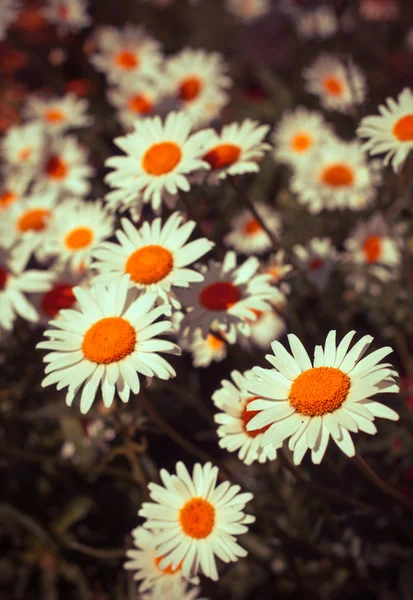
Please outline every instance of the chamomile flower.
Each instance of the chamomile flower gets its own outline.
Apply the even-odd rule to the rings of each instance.
[[[178,191],[188,191],[190,187],[188,175],[198,169],[208,168],[208,164],[202,159],[202,148],[210,132],[201,132],[191,135],[192,122],[188,116],[182,113],[171,112],[163,124],[159,116],[144,119],[136,123],[134,132],[124,137],[116,138],[114,143],[128,155],[108,158],[105,165],[115,169],[106,178],[107,183],[116,190],[108,194],[106,198],[112,208],[129,208],[133,205],[135,216],[139,216],[142,204],[151,203],[153,210],[159,213],[163,200],[171,205],[175,204]]]
[[[133,130],[134,125],[137,120],[153,115],[159,102],[165,93],[158,82],[139,79],[120,87],[114,86],[107,91],[108,100],[117,110],[117,114],[118,120],[127,131]]]
[[[237,542],[235,536],[248,532],[247,525],[255,521],[255,517],[243,513],[245,505],[253,496],[249,493],[239,493],[241,487],[232,485],[227,480],[217,486],[218,468],[209,463],[203,465],[196,463],[191,477],[183,462],[178,462],[176,466],[176,475],[170,475],[164,468],[159,472],[164,487],[151,482],[148,487],[153,503],[143,503],[138,515],[147,518],[143,526],[155,532],[156,557],[162,557],[159,564],[160,568],[170,567],[175,570],[180,564],[183,577],[189,577],[201,572],[206,576],[216,581],[218,577],[215,556],[227,563],[237,561],[239,557],[244,557],[248,554]]]
[[[247,398],[242,396],[241,392],[245,388],[246,380],[253,376],[252,371],[246,371],[242,374],[238,371],[231,371],[231,381],[223,380],[219,389],[213,393],[212,399],[215,405],[221,412],[215,414],[214,419],[219,426],[217,432],[219,438],[219,446],[231,452],[238,451],[238,458],[247,465],[251,465],[255,461],[262,463],[276,458],[276,447],[271,444],[261,448],[262,435],[269,427],[249,432],[247,425],[258,412],[248,411],[248,406],[256,397]]]
[[[274,145],[274,158],[278,161],[293,166],[302,164],[312,156],[314,151],[321,147],[332,134],[331,128],[326,124],[322,115],[320,112],[310,111],[305,108],[300,106],[293,111],[284,113],[283,117],[276,127],[274,131],[272,140]]]
[[[246,23],[250,23],[260,19],[271,12],[271,5],[270,0],[226,0],[226,9],[235,16]]]
[[[94,401],[100,385],[105,406],[110,408],[116,391],[123,402],[127,402],[131,393],[138,394],[141,385],[138,374],[168,379],[175,376],[175,371],[163,357],[159,356],[157,352],[180,354],[180,349],[172,342],[155,338],[158,334],[167,332],[172,324],[166,320],[155,323],[156,319],[167,312],[167,308],[163,306],[153,309],[156,296],[148,294],[137,298],[135,290],[128,292],[128,277],[120,282],[107,287],[98,285],[87,291],[79,287],[74,288],[73,292],[79,304],[79,310],[61,310],[57,320],[49,322],[54,327],[43,334],[50,340],[41,342],[36,347],[53,351],[44,357],[47,377],[42,382],[43,387],[54,384],[60,389],[68,387],[66,402],[70,407],[81,387],[80,409],[82,413],[87,413]]]
[[[86,0],[47,0],[46,5],[43,10],[44,15],[49,22],[57,26],[62,32],[73,31],[78,31],[91,25],[92,21],[87,12],[87,4]]]
[[[2,141],[1,152],[2,156],[8,167],[18,168],[25,171],[36,168],[39,164],[43,155],[45,143],[44,129],[41,123],[36,122],[18,125],[9,128]]]
[[[364,336],[349,350],[355,331],[350,331],[337,346],[336,333],[331,330],[326,339],[325,346],[316,346],[313,363],[300,340],[293,334],[288,335],[292,356],[278,340],[272,343],[273,354],[266,357],[274,368],[268,369],[257,367],[253,368],[254,377],[246,381],[244,394],[262,397],[248,405],[248,410],[261,411],[246,425],[249,432],[270,425],[262,437],[261,446],[271,443],[277,446],[289,437],[289,447],[293,452],[294,463],[299,465],[307,449],[311,450],[313,463],[320,463],[325,453],[330,436],[343,452],[351,457],[356,453],[350,432],[362,431],[373,435],[377,430],[373,422],[376,417],[398,420],[397,413],[385,405],[372,399],[378,393],[396,393],[399,389],[392,378],[397,375],[390,364],[379,362],[393,350],[388,347],[382,348],[362,358],[374,338],[368,335]]]
[[[76,199],[68,199],[61,203],[54,211],[48,227],[48,234],[42,248],[43,258],[56,258],[57,265],[64,266],[74,272],[88,268],[92,261],[92,253],[101,243],[113,234],[114,218],[103,207],[101,201],[86,202]]]
[[[360,0],[359,7],[360,15],[365,19],[371,21],[394,21],[399,18],[400,10],[400,4],[399,0]]]
[[[325,210],[342,210],[347,208],[356,211],[363,210],[374,202],[376,195],[376,187],[381,181],[381,176],[374,164],[369,164],[359,142],[342,142],[332,139],[320,147],[311,161],[296,168],[291,179],[291,190],[297,194],[298,202],[308,208],[309,212],[315,214]]]
[[[249,210],[245,210],[232,220],[230,233],[225,236],[224,243],[241,253],[258,255],[264,253],[271,248],[272,242],[268,235],[259,222]],[[268,206],[261,204],[257,204],[256,209],[268,228],[276,235],[280,235],[281,223],[280,218],[277,212]]]
[[[60,134],[72,129],[76,129],[85,127],[91,124],[91,117],[87,115],[89,104],[87,100],[80,98],[74,94],[68,93],[61,97],[57,97],[47,98],[33,95],[28,98],[24,111],[27,118],[43,125],[46,131],[53,135]]]
[[[289,294],[289,285],[286,280],[292,276],[293,272],[293,266],[285,261],[285,251],[281,249],[270,256],[267,262],[261,265],[261,272],[269,274],[271,277],[271,283],[278,286],[279,289],[285,294]]]
[[[298,264],[304,272],[309,281],[321,291],[326,289],[332,272],[338,260],[338,253],[336,249],[329,238],[312,238],[306,246],[297,244],[293,246],[293,251],[296,257]]]
[[[196,331],[191,342],[185,347],[192,355],[192,360],[194,368],[203,367],[208,367],[213,362],[220,362],[226,358],[227,354],[227,345],[222,338],[222,333],[219,337],[212,332],[208,333],[205,337],[200,331]],[[180,347],[184,347],[181,344],[181,340],[179,340]],[[186,346],[186,339],[183,345]]]
[[[405,88],[399,95],[397,99],[387,98],[386,104],[378,107],[380,115],[363,117],[356,134],[361,138],[366,138],[362,148],[366,150],[372,155],[384,154],[384,165],[391,164],[395,172],[400,171],[408,155],[413,148],[413,93],[410,88]]]
[[[160,217],[156,219],[150,224],[146,221],[138,231],[128,219],[121,219],[122,230],[116,230],[116,236],[119,243],[107,242],[101,245],[94,251],[94,255],[97,260],[93,266],[99,273],[93,281],[106,283],[120,279],[126,274],[130,276],[130,285],[146,292],[153,292],[164,301],[168,301],[170,291],[172,286],[187,287],[192,283],[203,281],[203,276],[197,271],[187,267],[206,254],[215,245],[204,237],[187,243],[196,225],[194,221],[183,222],[184,218],[182,214],[174,212],[163,225]]]
[[[345,113],[350,111],[355,105],[359,105],[365,100],[366,94],[366,81],[363,72],[349,59],[346,63],[331,54],[322,54],[316,59],[314,63],[303,72],[306,91],[319,97],[322,106],[328,110],[334,110]]]
[[[270,308],[270,302],[278,298],[278,291],[270,285],[271,276],[264,274],[258,274],[259,262],[255,257],[251,257],[238,267],[236,261],[236,254],[228,251],[222,263],[210,261],[208,266],[202,265],[198,268],[206,280],[194,283],[189,289],[181,289],[176,292],[177,298],[187,311],[181,323],[181,331],[191,338],[195,331],[200,330],[205,337],[214,328],[225,333],[229,343],[235,343],[237,331],[248,336],[250,332],[249,321],[254,321],[257,317],[255,311],[264,311]]]
[[[18,15],[21,8],[21,2],[17,0],[0,0],[0,12],[1,16],[0,25],[0,40],[5,39],[7,30],[10,25],[15,21]]]

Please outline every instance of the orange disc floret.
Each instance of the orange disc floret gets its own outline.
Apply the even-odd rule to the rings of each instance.
[[[40,231],[45,228],[47,223],[47,219],[51,214],[49,210],[43,209],[33,209],[24,212],[20,217],[18,221],[17,226],[20,232],[33,231]]]
[[[202,306],[211,311],[220,311],[227,310],[241,299],[241,293],[237,286],[229,282],[216,282],[204,288],[200,293],[199,300]]]
[[[160,142],[162,143],[155,144],[148,149],[144,155],[142,161],[142,168],[149,174],[159,176],[171,172],[180,161],[182,156],[181,150],[177,144],[173,142]]]
[[[8,275],[7,271],[4,268],[0,267],[0,291],[4,290],[7,281]]]
[[[41,307],[44,314],[51,318],[55,317],[61,309],[68,309],[72,307],[76,300],[76,299],[73,293],[73,285],[62,283],[54,286],[53,288],[43,295],[41,302]]]
[[[118,362],[123,359],[134,351],[136,343],[136,334],[135,330],[129,322],[120,317],[108,317],[100,320],[93,324],[86,332],[82,345],[82,350],[85,357],[90,361],[101,364],[109,364],[114,362]]]
[[[337,78],[333,76],[329,76],[331,77],[327,77],[324,81],[324,86],[327,92],[334,96],[340,96],[343,92],[343,83]]]
[[[181,570],[182,566],[182,560],[174,570],[170,564],[166,568],[162,569],[159,567],[159,563],[163,560],[164,556],[163,555],[158,557],[154,558],[154,563],[157,568],[163,573],[167,575],[172,575],[176,573]]]
[[[400,141],[413,141],[413,114],[410,114],[403,117],[398,120],[395,124],[393,128],[393,133],[396,138]]]
[[[0,210],[4,209],[11,204],[17,199],[17,195],[13,192],[9,191],[7,191],[2,194],[0,194]]]
[[[332,367],[317,367],[302,372],[294,381],[290,389],[289,400],[290,404],[300,413],[304,415],[313,417],[322,415],[333,412],[339,408],[347,397],[350,387],[350,378],[339,369]]]
[[[64,161],[60,157],[56,156],[51,156],[47,161],[45,166],[45,170],[48,176],[54,179],[62,179],[67,176],[68,171],[68,167]]]
[[[125,272],[129,274],[132,281],[139,284],[146,285],[157,283],[166,277],[173,270],[173,257],[170,251],[163,247],[158,245],[148,245],[137,250],[128,257],[125,268]]]
[[[370,263],[374,263],[378,261],[381,253],[382,248],[381,239],[379,236],[372,235],[365,240],[363,248],[368,262]]]
[[[294,150],[299,153],[307,151],[310,146],[312,145],[312,141],[311,137],[307,134],[303,133],[298,133],[292,138],[291,145]]]
[[[233,144],[222,144],[213,148],[204,155],[203,158],[207,163],[211,165],[212,169],[218,169],[226,167],[231,165],[235,163],[238,159],[241,153],[241,148]]]
[[[224,346],[225,342],[216,336],[212,334],[208,334],[207,337],[207,342],[212,349],[214,350],[218,350]]]
[[[255,396],[248,399],[245,404],[243,409],[241,415],[242,424],[244,432],[250,437],[254,438],[258,435],[268,430],[271,425],[266,426],[261,428],[249,431],[247,430],[247,426],[253,417],[260,413],[262,411],[248,411],[247,408],[250,403],[260,397]]]
[[[314,258],[309,261],[308,266],[309,271],[314,271],[318,270],[324,265],[324,261],[320,258]]]
[[[209,502],[200,497],[190,499],[182,508],[179,513],[179,519],[183,532],[188,536],[197,539],[203,539],[209,536],[213,530],[215,523],[215,507]]]
[[[352,184],[354,180],[354,176],[353,172],[351,168],[344,164],[336,163],[338,164],[333,164],[326,168],[323,172],[322,178],[325,183],[331,186],[336,187],[343,187],[348,186]]]
[[[58,109],[49,109],[45,112],[44,116],[47,121],[56,123],[61,122],[64,120],[64,115],[62,111]]]
[[[200,80],[194,77],[190,77],[181,82],[179,89],[179,95],[182,100],[186,101],[190,101],[196,98],[200,91],[202,86]]]
[[[92,241],[94,237],[94,233],[90,228],[86,227],[78,227],[69,232],[66,236],[65,240],[65,244],[68,249],[74,251],[83,249],[89,246]]]
[[[143,95],[135,95],[130,99],[128,104],[130,109],[135,113],[141,114],[145,114],[151,111],[153,106],[151,102]]]
[[[129,70],[136,68],[138,66],[139,62],[138,58],[135,53],[125,50],[116,55],[116,61],[117,65],[124,69]]]
[[[253,235],[261,231],[262,231],[262,227],[258,220],[254,219],[250,219],[246,224],[244,230],[247,235]]]

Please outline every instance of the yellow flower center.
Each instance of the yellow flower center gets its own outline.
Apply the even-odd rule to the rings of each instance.
[[[365,240],[363,250],[364,248],[365,255],[369,263],[373,263],[377,262],[380,256],[381,252],[381,238],[378,236],[372,235],[374,236],[370,236]]]
[[[190,77],[181,82],[179,89],[179,95],[182,100],[187,101],[191,101],[197,97],[201,89],[202,85],[199,79],[195,77]]]
[[[308,134],[304,133],[298,133],[292,138],[291,145],[294,151],[301,153],[307,151],[312,144],[312,138]]]
[[[152,145],[146,152],[143,157],[142,163],[142,167],[148,174],[159,176],[171,172],[181,160],[182,154],[181,150],[177,144],[172,142],[162,142]]]
[[[323,182],[331,186],[336,187],[342,187],[349,186],[353,183],[354,179],[354,175],[352,170],[345,164],[336,163],[331,165],[324,170],[322,177]]]
[[[290,404],[301,414],[313,417],[322,415],[333,412],[339,408],[347,397],[350,386],[350,378],[339,369],[332,367],[317,367],[302,372],[294,381],[290,389],[289,400]]]
[[[116,62],[118,66],[126,70],[131,70],[138,66],[139,62],[138,57],[132,51],[124,50],[116,55]]]
[[[136,343],[136,332],[129,322],[120,317],[108,317],[100,320],[93,324],[87,331],[84,337],[82,345],[82,350],[85,357],[90,361],[101,364],[109,364],[114,362],[118,362],[123,359],[134,351]]]
[[[179,515],[179,519],[182,529],[187,536],[197,539],[203,539],[209,536],[213,530],[215,523],[215,508],[211,503],[199,497],[190,499],[181,509]]]
[[[39,231],[43,230],[46,226],[46,220],[50,215],[50,211],[43,209],[33,209],[25,212],[21,215],[18,221],[17,226],[20,232],[30,231]]]
[[[340,96],[343,92],[343,84],[337,77],[333,76],[329,76],[325,78],[324,83],[324,87],[326,91],[330,94],[334,96]]]
[[[65,239],[65,244],[68,249],[73,250],[79,250],[88,247],[92,241],[94,237],[93,231],[87,227],[81,227],[74,229],[68,233]]]
[[[212,311],[223,311],[228,309],[241,299],[241,294],[238,288],[233,284],[229,282],[217,282],[203,288],[199,296],[199,303],[205,308]]]
[[[173,257],[170,251],[158,245],[148,245],[137,250],[130,255],[126,263],[125,272],[130,274],[131,280],[140,284],[147,285],[159,282],[167,276],[173,269]]]
[[[231,144],[221,144],[212,149],[207,153],[203,157],[203,161],[204,160],[211,165],[212,169],[218,169],[223,168],[229,166],[233,164],[237,161],[239,157],[241,152],[241,148],[235,145]]]
[[[393,133],[396,138],[401,141],[413,141],[413,114],[410,115],[407,115],[399,119],[395,124],[393,128]]]

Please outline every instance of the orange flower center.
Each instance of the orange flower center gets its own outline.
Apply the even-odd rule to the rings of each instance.
[[[349,186],[353,183],[354,179],[354,175],[352,170],[345,164],[336,163],[338,164],[333,164],[325,169],[322,175],[323,182],[331,186],[336,187],[342,187]]]
[[[51,318],[55,317],[61,309],[68,309],[72,307],[76,299],[72,291],[73,287],[72,285],[62,283],[56,285],[42,297],[41,303],[41,307],[44,314]]]
[[[170,251],[158,245],[148,245],[137,250],[128,257],[125,268],[125,272],[129,274],[132,281],[139,284],[146,285],[157,283],[166,277],[173,270],[173,257]]]
[[[23,162],[25,162],[30,156],[32,152],[32,149],[30,148],[25,148],[20,151],[18,156],[20,161]]]
[[[130,51],[125,50],[117,54],[116,58],[116,62],[118,66],[124,69],[129,70],[133,69],[138,66],[139,62],[138,57],[134,53]]]
[[[241,148],[235,145],[231,144],[221,144],[212,149],[204,155],[203,159],[214,169],[218,169],[226,167],[231,165],[237,161],[241,153]]]
[[[324,87],[326,91],[330,94],[334,96],[340,96],[343,92],[343,83],[337,78],[333,76],[330,76],[324,79]]]
[[[365,240],[363,248],[368,262],[370,263],[374,263],[378,261],[381,253],[381,237],[372,235],[374,236],[370,236]]]
[[[94,237],[94,233],[90,228],[86,227],[78,227],[67,234],[65,240],[65,244],[67,248],[74,251],[84,249],[90,245]]]
[[[291,145],[294,151],[301,153],[307,151],[312,144],[312,138],[308,134],[302,133],[298,133],[292,138]]]
[[[410,115],[407,115],[399,119],[395,124],[393,128],[393,133],[396,138],[401,141],[413,141],[413,114]]]
[[[189,77],[183,81],[180,85],[179,90],[179,95],[182,100],[186,101],[190,101],[196,98],[200,91],[202,86],[201,82],[198,78],[194,77]]]
[[[311,417],[318,416],[333,412],[339,408],[347,397],[350,387],[350,378],[339,369],[332,367],[317,367],[304,371],[296,378],[291,387],[289,397],[290,404],[300,413]]]
[[[61,110],[55,109],[49,109],[45,112],[44,116],[47,121],[54,123],[62,122],[64,119],[64,115]]]
[[[8,191],[7,191],[0,195],[0,208],[3,210],[17,199],[17,195],[15,193]]]
[[[152,104],[145,96],[141,95],[134,95],[129,101],[129,107],[134,113],[143,114],[150,112],[152,108]]]
[[[142,164],[142,168],[149,174],[158,176],[168,173],[173,170],[180,161],[182,156],[181,150],[177,144],[172,142],[163,142],[152,145],[146,152],[143,157]]]
[[[251,219],[246,223],[244,231],[248,235],[253,235],[257,233],[262,231],[262,228],[259,222],[255,219]]]
[[[56,156],[51,156],[47,161],[45,166],[45,170],[48,176],[54,179],[61,179],[65,178],[68,172],[68,167],[64,161],[60,157]]]
[[[120,317],[108,317],[100,320],[93,324],[86,332],[82,345],[82,350],[85,357],[92,362],[108,364],[115,362],[119,362],[134,351],[136,343],[136,334],[134,329],[129,322]]]
[[[184,533],[188,536],[197,539],[203,539],[209,536],[213,530],[215,523],[215,508],[211,503],[199,497],[190,499],[181,509],[179,515],[179,520]]]
[[[176,568],[177,569],[172,569],[171,565],[169,565],[165,568],[164,569],[160,569],[159,564],[165,556],[161,556],[154,559],[154,563],[157,568],[163,573],[167,575],[172,575],[176,573],[181,570],[182,566],[182,561],[180,562]]]
[[[47,219],[51,214],[49,210],[43,209],[33,209],[25,212],[21,215],[18,221],[17,226],[20,232],[31,231],[41,231],[46,227]]]
[[[223,341],[219,338],[212,334],[208,334],[207,337],[207,342],[212,349],[214,350],[218,350],[224,346],[225,345]]]
[[[0,267],[0,291],[4,290],[7,281],[8,275],[7,271],[4,268]]]
[[[241,416],[242,424],[244,432],[250,437],[254,438],[258,435],[265,432],[271,425],[268,425],[262,428],[250,431],[247,430],[247,426],[253,417],[260,413],[262,411],[248,411],[247,408],[250,403],[260,397],[254,396],[247,400],[242,411]]]
[[[228,309],[240,300],[241,294],[238,288],[233,284],[229,282],[216,282],[204,288],[199,295],[199,303],[205,308],[212,311],[223,311]]]
[[[308,263],[308,267],[309,271],[315,271],[319,269],[323,266],[324,262],[321,258],[314,258]]]

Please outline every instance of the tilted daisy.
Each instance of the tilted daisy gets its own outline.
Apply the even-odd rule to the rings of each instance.
[[[264,312],[260,311],[256,311],[256,320],[250,322],[250,335],[247,339],[240,336],[240,345],[249,350],[254,345],[262,349],[268,349],[272,341],[281,338],[286,332],[287,328],[285,319],[280,315],[285,308],[285,297],[282,295],[282,301],[278,302],[275,308]]]
[[[264,274],[258,274],[259,262],[255,257],[251,257],[238,267],[235,253],[230,251],[226,254],[222,264],[211,260],[208,265],[201,265],[199,269],[205,280],[199,283],[193,283],[189,289],[181,289],[176,292],[178,300],[187,311],[181,323],[181,330],[191,338],[195,331],[199,329],[205,337],[214,328],[225,333],[229,343],[235,343],[238,331],[248,336],[250,332],[249,322],[256,319],[256,311],[264,311],[270,308],[270,303],[278,298],[279,291],[270,285],[271,276]]]
[[[179,190],[186,192],[191,188],[187,176],[196,170],[208,168],[208,164],[202,160],[202,147],[209,132],[201,132],[191,135],[192,120],[184,113],[170,112],[163,124],[159,116],[144,119],[136,123],[134,132],[124,137],[117,138],[113,141],[127,155],[108,158],[105,165],[115,170],[106,176],[107,183],[117,190],[108,194],[106,198],[111,207],[127,209],[133,206],[137,218],[143,203],[151,203],[153,210],[159,213],[163,200],[173,207]]]
[[[360,0],[359,7],[360,15],[365,19],[371,21],[394,21],[398,19],[400,14],[400,0]]]
[[[6,38],[7,29],[16,19],[18,15],[21,8],[21,2],[17,0],[0,0],[0,12],[1,16],[0,23],[0,41]]]
[[[288,335],[292,356],[278,340],[272,343],[273,355],[265,356],[274,369],[253,368],[254,376],[245,383],[245,394],[259,395],[262,399],[251,402],[247,409],[260,412],[246,425],[250,431],[270,425],[262,439],[263,446],[269,443],[278,445],[288,438],[295,464],[299,464],[307,450],[311,449],[313,463],[320,463],[325,453],[330,436],[342,451],[350,457],[356,453],[350,432],[362,431],[373,435],[377,430],[373,422],[376,417],[398,420],[397,413],[385,405],[370,398],[381,393],[396,393],[400,390],[392,378],[397,375],[390,364],[379,362],[393,350],[389,347],[381,348],[362,358],[374,338],[365,335],[349,350],[355,331],[348,332],[337,347],[335,330],[329,332],[324,347],[316,345],[313,363],[300,340],[293,334]]]
[[[155,80],[138,79],[122,86],[112,86],[107,92],[108,101],[117,109],[117,116],[118,120],[127,131],[133,130],[134,124],[138,120],[154,114],[158,105],[165,93],[160,82],[160,77]]]
[[[379,116],[367,116],[362,119],[357,130],[357,136],[366,140],[363,145],[363,149],[368,151],[371,155],[385,154],[383,161],[385,165],[391,164],[395,173],[401,169],[408,155],[413,148],[413,91],[406,87],[399,95],[397,100],[387,97],[386,104],[378,106]]]
[[[208,252],[215,245],[204,237],[187,243],[196,225],[194,221],[185,222],[182,214],[174,211],[163,225],[161,218],[157,218],[151,224],[146,221],[138,231],[128,219],[121,219],[122,230],[116,230],[116,236],[119,243],[107,242],[101,245],[93,252],[97,261],[92,265],[99,273],[93,281],[107,283],[121,279],[126,273],[130,278],[130,285],[146,292],[153,292],[164,301],[168,301],[170,291],[172,286],[187,287],[192,283],[203,281],[203,275],[188,267]]]
[[[48,229],[47,236],[42,247],[42,259],[56,258],[57,264],[66,267],[74,272],[88,268],[92,261],[92,253],[103,241],[112,236],[114,225],[114,218],[105,209],[100,201],[86,202],[79,199],[67,199],[62,202],[53,212]]]
[[[45,140],[44,129],[41,123],[36,122],[18,125],[9,128],[3,139],[1,147],[1,154],[7,166],[24,170],[37,168],[42,159],[45,148]]]
[[[71,129],[76,129],[85,127],[91,124],[91,117],[87,115],[89,104],[87,100],[80,98],[74,94],[68,93],[63,96],[50,98],[33,95],[28,98],[24,111],[26,118],[42,124],[47,131],[52,135],[63,133]]]
[[[270,444],[265,447],[261,447],[262,436],[269,426],[249,432],[247,425],[258,412],[248,411],[248,405],[258,397],[256,396],[246,398],[241,396],[241,392],[245,388],[246,380],[253,376],[252,371],[241,372],[233,370],[231,374],[232,381],[226,380],[221,381],[221,387],[213,394],[212,399],[216,407],[222,412],[215,414],[214,419],[219,426],[217,432],[219,438],[219,446],[231,452],[238,451],[238,458],[249,466],[255,461],[262,463],[276,458],[276,447]]]
[[[227,354],[227,345],[220,334],[220,338],[211,332],[204,337],[200,331],[196,331],[191,342],[190,342],[186,348],[181,345],[182,341],[180,338],[179,342],[180,348],[187,349],[192,355],[192,360],[194,368],[203,367],[208,367],[213,362],[220,362],[226,358]]]
[[[320,112],[312,111],[300,106],[293,111],[284,113],[281,120],[276,127],[273,134],[272,139],[274,146],[274,158],[278,161],[293,166],[307,161],[309,157],[312,157],[314,151],[324,144],[332,133],[330,126],[325,123],[323,116]]]
[[[333,138],[320,147],[309,162],[296,167],[291,178],[291,190],[296,193],[298,202],[308,208],[309,212],[315,214],[325,210],[339,210],[348,209],[356,211],[363,210],[374,202],[377,192],[376,188],[381,182],[381,175],[375,164],[369,163],[366,156],[358,142],[342,142]]]
[[[349,59],[346,63],[333,55],[327,54],[321,54],[311,66],[304,70],[303,75],[306,91],[319,97],[321,103],[324,108],[328,110],[336,110],[344,113],[348,112],[355,106],[360,104],[365,100],[366,94],[366,81],[364,73]]]
[[[181,572],[185,578],[200,573],[216,581],[218,577],[215,556],[227,563],[237,561],[239,557],[244,557],[248,554],[237,542],[235,536],[248,532],[247,525],[255,521],[255,517],[243,513],[245,504],[253,498],[251,493],[239,493],[241,487],[232,485],[227,480],[217,486],[218,468],[209,463],[203,465],[196,463],[191,477],[183,462],[178,462],[176,466],[176,475],[170,475],[164,468],[159,472],[164,487],[151,482],[148,487],[153,503],[143,503],[138,514],[147,519],[143,526],[155,532],[156,556],[162,558],[159,565],[162,569],[168,566],[175,570],[181,564]]]
[[[73,292],[79,304],[79,310],[62,310],[56,320],[49,322],[54,327],[43,334],[50,339],[39,343],[37,348],[53,351],[44,357],[46,378],[42,381],[42,387],[57,383],[57,389],[68,387],[66,403],[70,406],[81,387],[80,411],[87,414],[95,399],[99,385],[102,392],[104,405],[110,408],[116,391],[123,402],[128,402],[130,393],[138,394],[140,387],[139,373],[149,377],[156,376],[162,379],[168,379],[175,376],[175,371],[158,352],[180,354],[180,349],[172,342],[154,337],[168,331],[172,326],[169,320],[154,322],[168,310],[165,306],[154,308],[155,296],[148,294],[138,298],[134,290],[128,291],[128,278],[107,287],[98,285],[87,291],[79,287],[74,288]]]
[[[250,23],[262,18],[271,11],[271,5],[270,0],[226,0],[226,9],[235,16],[245,23]]]
[[[265,230],[262,227],[259,221],[253,216],[249,210],[245,210],[234,218],[231,223],[231,232],[225,236],[224,243],[228,246],[232,247],[238,252],[246,254],[262,254],[269,250],[272,246],[272,242]],[[278,237],[281,229],[281,221],[278,213],[269,206],[261,204],[257,204],[256,209],[268,228]]]
[[[47,0],[46,5],[43,10],[43,13],[48,21],[58,27],[62,32],[73,31],[78,31],[91,25],[92,21],[87,12],[87,0]]]
[[[329,238],[320,238],[314,237],[305,246],[297,244],[293,246],[293,251],[296,257],[297,264],[305,274],[308,279],[315,287],[321,291],[326,289],[332,272],[338,260],[339,256],[337,251]]]

